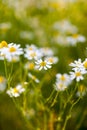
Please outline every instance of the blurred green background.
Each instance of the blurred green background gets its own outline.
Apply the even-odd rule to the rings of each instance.
[[[69,71],[68,64],[75,59],[76,59],[80,58],[84,60],[87,56],[86,48],[87,46],[87,42],[83,43],[77,45],[72,47],[70,45],[69,47],[65,46],[61,46],[53,42],[53,37],[56,32],[52,31],[52,26],[56,21],[60,21],[64,19],[69,20],[72,24],[76,25],[78,29],[80,34],[84,35],[87,39],[87,1],[85,0],[71,0],[74,2],[70,2],[69,0],[62,1],[64,0],[54,0],[56,1],[48,0],[0,0],[0,41],[4,40],[8,42],[9,43],[11,42],[21,44],[22,47],[25,47],[25,44],[30,44],[32,43],[40,47],[44,47],[46,46],[51,47],[59,58],[60,61],[59,64],[54,66],[54,73],[60,72],[62,73],[67,72]],[[0,94],[0,130],[27,130],[25,123],[20,114],[15,107],[12,101],[5,92],[1,93]],[[84,120],[83,118],[82,124],[79,130],[87,130],[87,113]],[[47,98],[50,92],[49,90],[49,86],[45,91],[44,84],[42,87],[42,93],[43,97]],[[87,97],[86,95],[83,101],[79,104],[82,105],[81,110],[85,111],[87,107]],[[73,121],[71,120],[72,124],[71,122],[69,129],[67,125],[67,130],[74,129],[74,125],[79,121]],[[3,74],[4,69],[3,64],[0,60],[0,74]],[[84,115],[84,112],[80,113]],[[47,87],[49,84],[46,83]]]

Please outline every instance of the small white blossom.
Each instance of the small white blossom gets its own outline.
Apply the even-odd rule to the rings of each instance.
[[[12,25],[11,24],[10,22],[5,22],[7,23],[0,23],[0,30],[6,30],[10,29]]]
[[[35,63],[33,62],[27,62],[24,66],[24,68],[28,70],[32,70],[35,69]]]
[[[65,73],[64,74],[58,73],[57,75],[56,73],[56,78],[55,89],[58,91],[64,91],[70,84],[72,82],[70,78],[70,75],[69,75]]]
[[[49,62],[53,64],[56,64],[58,61],[59,60],[58,57],[51,56],[49,57],[44,58]]]
[[[60,82],[56,82],[55,87],[56,91],[64,91],[67,87],[68,86],[64,83]]]
[[[24,57],[28,59],[29,60],[34,60],[32,59],[36,60],[41,58],[42,56],[42,54],[39,50],[35,45],[31,44],[32,45],[26,45],[26,48],[24,50],[25,52]]]
[[[70,75],[66,74],[67,73],[62,74],[58,73],[57,75],[56,73],[56,80],[57,82],[66,84],[67,87],[71,82]]]
[[[86,58],[83,63],[83,66],[86,70],[87,68],[87,58]]]
[[[42,53],[42,56],[53,56],[53,51],[48,47],[44,47],[38,50]]]
[[[86,40],[84,36],[76,34],[72,35],[74,36],[69,36],[67,37],[67,41],[72,45],[76,45],[76,43],[81,42],[85,42]]]
[[[23,93],[25,90],[26,89],[21,86],[23,85],[18,84],[20,85],[18,85],[14,88],[11,87],[9,90],[8,89],[6,93],[11,97],[19,97],[21,93]]]
[[[36,51],[37,49],[37,47],[33,44],[29,45],[27,44],[25,49],[24,50],[25,52],[32,51]]]
[[[72,24],[67,20],[61,20],[63,21],[56,22],[54,23],[53,28],[53,29],[57,30],[62,33],[69,33],[74,34],[72,33],[77,33],[77,27]]]
[[[18,58],[16,57],[19,56],[23,54],[23,49],[19,47],[21,46],[19,44],[11,43],[9,44],[5,47],[3,47],[0,49],[0,53],[2,54],[0,54],[4,59],[5,57],[8,61],[12,61],[14,58],[14,57]]]
[[[32,32],[26,31],[21,31],[20,34],[21,39],[28,39],[32,40],[34,38],[34,34]]]
[[[69,46],[69,42],[68,44],[66,36],[61,35],[57,34],[59,35],[54,36],[54,42],[62,46],[62,45],[65,46]]]
[[[79,71],[81,70],[75,70],[74,72],[70,72],[70,74],[71,80],[76,79],[77,82],[79,82],[79,81],[84,79],[83,75],[87,73],[87,71],[85,70]]]
[[[24,54],[25,58],[27,58],[29,60],[34,60],[32,59],[36,60],[41,58],[41,54],[37,49],[36,51],[32,50],[33,51],[28,51]]]
[[[78,88],[78,90],[76,94],[79,98],[79,96],[84,96],[86,94],[87,90],[86,86],[82,85],[81,84]]]
[[[6,86],[6,81],[5,77],[0,75],[0,91],[3,92],[5,90]]]
[[[75,60],[74,63],[72,63],[69,64],[72,68],[73,66],[72,70],[78,70],[79,71],[84,70],[83,64],[81,60],[82,59],[77,59],[79,60]]]
[[[45,69],[46,71],[49,67],[50,69],[52,64],[46,60],[39,59],[41,60],[38,60],[34,63],[36,63],[36,68],[40,70]]]
[[[37,76],[35,76],[30,73],[28,73],[28,76],[37,83],[41,82],[39,81],[40,80],[35,77]]]

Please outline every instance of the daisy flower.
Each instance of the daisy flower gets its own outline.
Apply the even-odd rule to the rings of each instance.
[[[74,34],[72,33],[77,33],[77,27],[70,23],[70,21],[66,20],[61,20],[63,21],[56,22],[54,23],[53,28],[54,29],[62,33],[69,33]]]
[[[72,45],[76,45],[77,42],[85,42],[86,40],[84,36],[77,34],[73,34],[72,36],[68,36],[67,39],[68,42]]]
[[[58,58],[53,56],[49,57],[44,58],[49,62],[53,64],[56,64],[58,62]]]
[[[11,24],[10,22],[4,22],[6,23],[2,22],[4,23],[0,23],[0,30],[6,30],[10,29],[12,25]]]
[[[67,73],[62,74],[58,73],[60,74],[56,74],[56,80],[57,82],[66,84],[67,87],[71,82],[70,75],[66,74]]]
[[[25,88],[21,87],[23,86],[19,84],[14,88],[11,87],[9,90],[8,89],[6,93],[11,97],[19,97],[21,93],[23,93],[25,90]]]
[[[69,64],[72,68],[73,66],[72,70],[83,70],[84,68],[83,64],[81,60],[82,59],[77,59],[79,60],[75,60],[74,63],[72,63]]]
[[[41,58],[41,54],[40,51],[36,50],[30,50],[32,51],[28,51],[24,54],[25,58],[29,59],[27,60],[31,60],[35,59],[36,60]]]
[[[71,80],[76,79],[77,82],[79,82],[79,81],[84,79],[83,75],[87,73],[87,71],[85,70],[79,71],[81,70],[75,70],[74,72],[70,72],[70,74]]]
[[[37,47],[33,44],[29,45],[27,44],[25,49],[24,50],[25,52],[32,51],[36,51],[37,49]]]
[[[66,36],[64,36],[59,34],[56,36],[54,36],[54,42],[60,45],[63,45],[68,46],[69,44],[67,41],[67,40]]]
[[[30,73],[28,73],[28,76],[37,83],[41,82],[39,81],[40,80],[35,77],[37,76],[35,76]]]
[[[82,85],[81,84],[78,88],[78,90],[76,94],[78,96],[84,96],[86,94],[87,90],[86,86]]]
[[[6,86],[6,81],[5,77],[0,75],[0,90],[1,92],[5,90]]]
[[[9,43],[7,47],[2,47],[4,48],[0,49],[1,55],[2,57],[8,59],[6,60],[11,61],[16,55],[16,57],[22,55],[23,53],[23,49],[19,47],[21,46],[18,44],[10,43],[10,45]]]
[[[49,68],[51,68],[52,63],[51,63],[46,60],[45,60],[39,59],[41,60],[38,60],[34,63],[36,63],[36,68],[40,70],[44,69],[47,70]]]
[[[44,47],[38,50],[41,52],[43,56],[52,56],[53,55],[53,51],[48,47]]]
[[[83,63],[83,67],[86,69],[87,69],[87,57]]]
[[[24,66],[24,68],[28,70],[32,70],[35,69],[35,65],[34,62],[27,62]]]
[[[67,87],[68,86],[64,83],[60,82],[56,82],[55,87],[56,91],[64,91]]]

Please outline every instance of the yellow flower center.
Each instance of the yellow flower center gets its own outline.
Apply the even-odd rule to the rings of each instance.
[[[48,61],[52,63],[54,62],[53,58],[49,58],[49,60]]]
[[[0,44],[0,48],[7,47],[8,47],[8,45],[6,41],[2,41]]]
[[[31,77],[33,78],[31,79],[36,80],[36,77],[34,76]]]
[[[15,52],[16,50],[16,48],[14,47],[10,47],[9,50],[11,52]]]
[[[33,50],[33,48],[31,47],[29,47],[29,50]]]
[[[32,69],[30,70],[34,69],[34,63],[29,63],[29,69]]]
[[[13,91],[14,93],[18,93],[19,92],[17,88],[14,88]]]
[[[87,61],[85,61],[83,65],[84,65],[85,68],[87,68]]]
[[[75,73],[76,77],[81,76],[81,73],[79,72],[77,72]]]
[[[35,51],[34,53],[33,51],[30,55],[31,57],[35,57],[36,55]]]
[[[85,86],[84,85],[80,85],[79,87],[79,91],[82,92],[86,91],[85,90]]]
[[[65,80],[65,76],[63,74],[60,79],[63,81]]]
[[[40,64],[40,66],[44,67],[45,65],[46,67],[46,62],[44,61],[43,60]]]
[[[73,38],[78,38],[78,34],[73,34]]]
[[[4,77],[2,76],[0,76],[0,83],[3,83],[4,81]]]
[[[60,85],[60,88],[64,87],[63,86],[62,82]]]

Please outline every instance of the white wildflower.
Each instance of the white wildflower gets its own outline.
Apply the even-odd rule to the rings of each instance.
[[[76,43],[81,42],[85,42],[86,40],[84,36],[77,34],[73,34],[72,36],[68,36],[67,38],[67,42],[68,42],[72,45],[76,45]]]
[[[0,91],[3,92],[5,90],[6,86],[6,81],[5,77],[0,75]]]
[[[50,69],[52,64],[46,60],[39,59],[41,60],[38,60],[34,63],[36,63],[36,68],[40,70],[45,69],[46,71],[49,67]]]
[[[77,82],[79,82],[79,81],[84,79],[83,75],[87,73],[87,71],[85,70],[79,71],[81,70],[75,70],[74,72],[70,72],[70,74],[71,80],[76,79]]]
[[[20,85],[18,85],[14,88],[11,87],[8,91],[7,89],[7,94],[11,97],[19,97],[21,93],[23,93],[25,90],[26,89],[21,86],[23,85],[18,84]]]
[[[81,60],[82,59],[77,59],[79,60],[75,60],[74,63],[72,63],[69,64],[72,68],[73,66],[72,70],[78,70],[79,71],[84,70],[83,64]]]
[[[37,83],[41,82],[38,80],[40,79],[37,79],[35,75],[33,75],[30,73],[28,73],[28,76]]]
[[[49,57],[44,58],[49,62],[53,64],[56,64],[58,61],[59,60],[58,57],[51,56]]]

